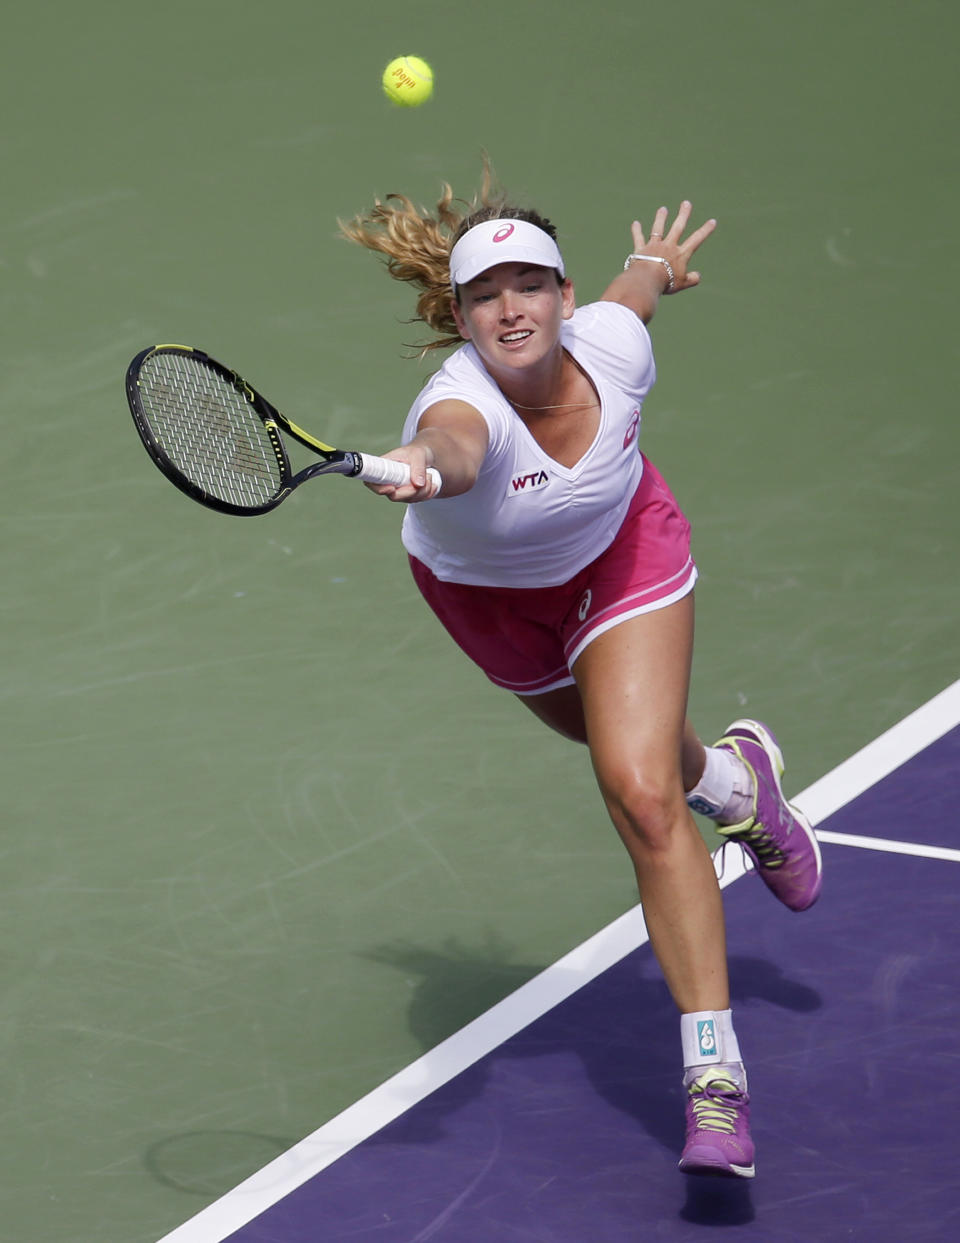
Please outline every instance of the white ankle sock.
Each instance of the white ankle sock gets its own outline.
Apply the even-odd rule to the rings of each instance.
[[[725,749],[706,747],[705,751],[706,761],[703,774],[697,786],[686,794],[686,800],[691,809],[722,824],[735,824],[750,817],[753,809],[753,782],[750,772],[737,755]]]
[[[694,1078],[693,1072],[698,1072],[709,1065],[722,1065],[738,1071],[745,1081],[741,1054],[732,1021],[732,1011],[728,1009],[720,1012],[694,1012],[681,1015],[681,1034],[685,1079]]]

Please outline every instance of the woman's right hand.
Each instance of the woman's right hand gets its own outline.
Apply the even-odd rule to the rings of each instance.
[[[411,468],[411,484],[402,486],[368,485],[374,491],[392,501],[415,503],[430,499],[437,494],[427,475],[428,468],[433,467],[442,478],[441,499],[463,494],[473,487],[487,451],[489,432],[486,421],[475,408],[463,401],[447,399],[428,407],[421,416],[416,436],[405,445],[391,451],[383,456],[408,463]]]
[[[434,498],[440,490],[442,478],[433,466],[433,455],[428,446],[416,440],[405,446],[399,447],[382,455],[388,459],[407,463],[410,468],[410,482],[404,485],[378,484],[369,483],[365,485],[373,492],[390,500],[403,503],[417,503]]]

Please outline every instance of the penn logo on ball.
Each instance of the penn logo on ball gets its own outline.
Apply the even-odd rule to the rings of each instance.
[[[385,68],[382,78],[382,83],[385,94],[396,105],[406,107],[417,107],[426,102],[432,95],[434,78],[432,69],[426,61],[416,56],[404,56],[393,59]]]

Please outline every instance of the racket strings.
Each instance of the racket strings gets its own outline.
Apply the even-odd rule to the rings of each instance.
[[[242,507],[255,507],[268,503],[283,486],[284,476],[281,453],[263,422],[242,393],[224,377],[188,355],[163,352],[149,357],[138,379],[142,407],[159,445],[175,467],[191,482],[217,498]]]

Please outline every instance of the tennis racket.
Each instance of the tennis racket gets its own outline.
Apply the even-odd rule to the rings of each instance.
[[[234,515],[261,515],[279,506],[301,483],[320,475],[339,474],[374,483],[402,485],[410,482],[409,464],[353,451],[341,451],[323,443],[292,423],[236,373],[198,349],[179,345],[157,345],[141,351],[132,361],[126,373],[126,394],[135,425],[150,458],[171,482],[192,499],[215,510]],[[294,474],[280,431],[315,452],[321,459]],[[433,468],[428,472],[436,495],[442,479]]]

